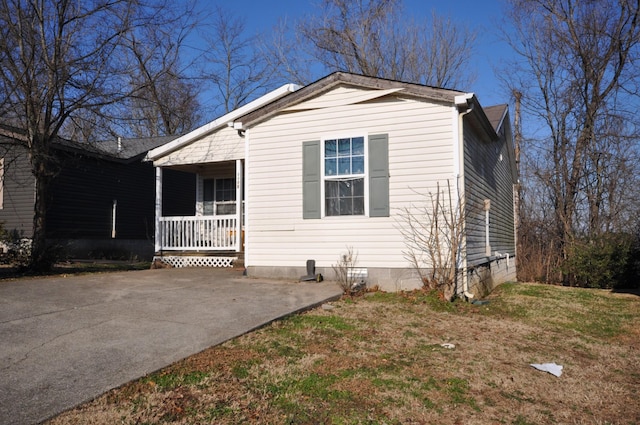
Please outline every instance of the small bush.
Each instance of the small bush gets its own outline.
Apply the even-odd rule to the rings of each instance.
[[[637,235],[622,233],[607,233],[598,238],[577,240],[570,251],[570,255],[563,267],[563,271],[571,277],[570,281],[573,286],[608,289],[614,288],[633,287],[638,285],[638,255],[640,251],[640,242]]]
[[[31,240],[24,237],[24,234],[15,229],[10,231],[5,230],[3,227],[0,227],[0,242],[2,246],[2,251],[1,262],[4,264],[10,264],[17,267],[26,267],[29,263],[31,252]]]

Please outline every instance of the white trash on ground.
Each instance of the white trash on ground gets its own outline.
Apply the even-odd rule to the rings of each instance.
[[[539,370],[547,372],[557,377],[560,377],[562,373],[563,366],[562,365],[558,365],[555,363],[545,363],[541,364],[529,364],[533,367]]]

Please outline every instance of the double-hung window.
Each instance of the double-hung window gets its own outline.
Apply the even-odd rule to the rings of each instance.
[[[320,219],[324,216],[344,216],[353,215],[375,217],[389,217],[390,208],[389,199],[389,171],[388,134],[372,134],[365,137],[335,138],[302,142],[302,219]]]
[[[349,138],[328,139],[324,141],[324,190],[325,216],[365,215],[365,137],[353,137]]]
[[[219,178],[215,179],[203,179],[203,215],[227,215],[236,213],[236,199],[235,178]]]

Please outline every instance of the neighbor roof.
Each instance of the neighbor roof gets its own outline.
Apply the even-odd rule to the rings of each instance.
[[[161,146],[179,137],[176,134],[171,136],[165,136],[141,138],[123,138],[119,140],[117,138],[90,143],[91,142],[79,142],[59,137],[56,138],[52,146],[59,149],[75,151],[79,153],[100,157],[111,160],[125,161],[129,161],[145,153],[151,149]],[[27,139],[26,131],[8,125],[0,124],[0,136],[6,141],[25,143]]]
[[[138,156],[146,153],[150,150],[164,145],[180,137],[179,135],[172,135],[170,136],[162,136],[142,138],[122,139],[119,142],[118,139],[114,139],[97,142],[94,146],[101,152],[107,155],[122,159],[126,159]]]
[[[496,105],[483,108],[486,115],[489,121],[495,130],[497,132],[502,125],[503,121],[506,116],[508,109],[508,104],[502,104],[500,105]]]

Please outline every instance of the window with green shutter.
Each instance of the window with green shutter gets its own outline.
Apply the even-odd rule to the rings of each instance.
[[[303,219],[317,219],[324,216],[365,215],[365,207],[368,196],[369,217],[389,217],[388,135],[384,134],[376,135],[329,139],[322,141],[303,142]],[[368,180],[368,192],[364,182]]]

